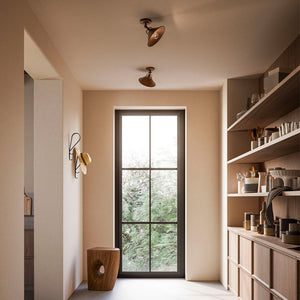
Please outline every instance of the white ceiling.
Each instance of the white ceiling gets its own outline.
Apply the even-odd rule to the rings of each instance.
[[[230,78],[263,72],[299,33],[299,0],[142,0],[27,0],[77,80],[83,89],[144,89],[137,80],[146,73],[139,69],[154,65],[153,79],[158,83],[155,89],[215,89],[221,86],[225,78]],[[159,43],[150,48],[147,47],[147,39],[145,30],[138,20],[144,17],[154,18],[153,26],[166,25],[166,31]]]

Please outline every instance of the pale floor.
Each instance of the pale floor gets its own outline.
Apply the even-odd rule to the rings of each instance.
[[[87,282],[83,282],[68,300],[147,300],[210,300],[214,299],[223,300],[233,300],[237,299],[218,282],[193,282],[182,279],[117,279],[114,289],[111,291],[89,291],[87,288]]]

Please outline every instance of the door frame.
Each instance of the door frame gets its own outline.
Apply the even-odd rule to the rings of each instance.
[[[115,245],[122,250],[122,240],[121,236],[122,228],[122,222],[119,220],[122,213],[121,189],[122,183],[121,165],[122,167],[122,144],[121,139],[122,125],[120,121],[123,115],[172,115],[177,115],[178,117],[177,127],[178,131],[177,137],[178,157],[178,164],[177,169],[178,173],[177,194],[177,206],[178,210],[177,219],[177,248],[178,252],[177,261],[177,272],[122,272],[122,253],[120,253],[120,265],[118,277],[129,278],[185,278],[185,126],[185,109],[136,109],[128,109],[124,110],[120,109],[115,109],[115,189]]]

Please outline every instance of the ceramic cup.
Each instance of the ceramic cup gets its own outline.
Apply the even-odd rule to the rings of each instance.
[[[272,135],[272,141],[278,138],[279,136],[279,132],[277,131],[278,132],[273,132]]]
[[[264,143],[264,138],[262,137],[260,138],[258,138],[258,147],[262,146]]]
[[[258,147],[258,142],[256,141],[251,141],[251,150],[253,150]]]

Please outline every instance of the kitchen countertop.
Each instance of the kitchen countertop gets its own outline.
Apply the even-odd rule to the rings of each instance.
[[[228,231],[230,231],[241,236],[258,243],[272,249],[276,250],[276,251],[284,253],[284,254],[300,260],[300,251],[288,249],[291,248],[300,247],[300,245],[288,244],[282,242],[279,238],[272,236],[265,236],[252,231],[246,230],[242,227],[228,227]]]

